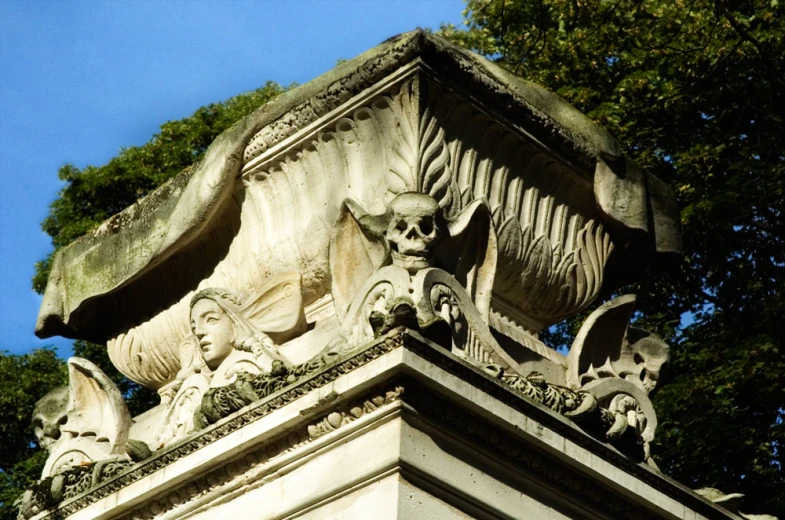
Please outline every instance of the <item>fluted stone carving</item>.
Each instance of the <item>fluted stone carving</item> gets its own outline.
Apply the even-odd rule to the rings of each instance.
[[[417,73],[384,91],[309,136],[305,136],[272,158],[260,157],[243,168],[244,199],[239,208],[240,229],[215,274],[199,286],[244,287],[258,283],[270,274],[305,263],[309,270],[303,272],[305,302],[324,296],[329,272],[324,262],[327,231],[339,212],[343,198],[351,197],[368,212],[383,213],[396,196],[409,192],[422,192],[433,198],[446,216],[455,216],[482,199],[488,205],[498,237],[498,264],[493,289],[494,308],[516,324],[528,343],[538,344],[536,332],[591,303],[601,288],[604,266],[613,248],[609,236],[604,230],[589,182],[568,166],[555,160],[530,140],[504,127],[452,91]],[[145,384],[167,384],[179,368],[173,361],[187,331],[184,318],[187,295],[177,304],[153,319],[111,339],[108,346],[114,362],[130,377]]]

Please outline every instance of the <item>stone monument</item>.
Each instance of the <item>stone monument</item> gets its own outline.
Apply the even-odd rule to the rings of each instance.
[[[580,311],[637,275],[644,261],[680,255],[678,212],[670,189],[627,157],[612,137],[558,97],[432,35],[417,30],[392,39],[262,107],[217,138],[202,161],[60,252],[54,262],[37,325],[38,336],[60,335],[105,343],[113,364],[129,378],[160,393],[160,405],[132,419],[116,387],[93,363],[77,358],[69,359],[70,387],[53,391],[38,404],[33,427],[50,456],[40,482],[20,500],[20,517],[42,519],[306,518],[310,519],[497,518],[737,518],[731,511],[661,475],[652,461],[649,447],[658,423],[649,397],[668,358],[668,347],[659,337],[628,325],[636,304],[633,294],[613,298],[589,315],[567,355],[542,343],[540,331]]]

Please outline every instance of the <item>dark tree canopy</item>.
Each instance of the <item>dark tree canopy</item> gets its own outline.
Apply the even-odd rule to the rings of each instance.
[[[53,350],[42,349],[23,355],[11,355],[0,351],[0,448],[0,520],[15,520],[17,513],[13,503],[29,485],[39,479],[46,459],[46,452],[39,448],[31,427],[32,414],[35,403],[52,389],[67,384],[67,374],[64,361],[58,358]]]
[[[36,402],[54,388],[68,384],[67,362],[57,357],[54,350],[44,348],[22,355],[11,355],[0,351],[0,448],[0,503],[0,520],[16,520],[18,511],[14,505],[15,500],[39,478],[47,458],[47,452],[39,447],[31,426],[33,409]],[[154,392],[140,387],[123,376],[110,362],[106,350],[103,346],[77,340],[74,345],[74,355],[87,358],[99,365],[116,384],[125,398],[132,416],[140,414],[158,403],[158,395]]]
[[[674,2],[663,0],[468,0],[465,30],[445,25],[441,34],[496,61],[500,65],[561,95],[615,135],[633,157],[674,187],[679,201],[686,256],[679,272],[668,276],[650,265],[647,280],[628,290],[639,294],[640,325],[662,334],[673,345],[670,376],[655,400],[660,421],[655,456],[665,473],[692,487],[710,486],[746,494],[749,509],[785,516],[785,330],[780,323],[785,312],[785,61],[785,11],[778,1],[691,0]],[[549,338],[568,344],[576,328],[576,320],[561,325]]]

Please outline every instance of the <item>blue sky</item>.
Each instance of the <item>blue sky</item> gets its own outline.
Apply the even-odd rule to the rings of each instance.
[[[32,334],[41,298],[30,289],[34,263],[51,251],[50,239],[39,227],[62,184],[57,179],[57,169],[66,162],[79,166],[104,164],[123,147],[145,143],[164,121],[185,117],[201,106],[259,87],[269,79],[281,84],[304,83],[335,66],[338,59],[348,59],[394,35],[420,27],[437,28],[441,22],[461,23],[461,0],[297,1],[124,1],[56,2],[4,0],[0,4],[0,244],[0,349],[19,354],[47,344],[58,346],[61,355],[69,355],[71,341],[60,338],[39,340]]]

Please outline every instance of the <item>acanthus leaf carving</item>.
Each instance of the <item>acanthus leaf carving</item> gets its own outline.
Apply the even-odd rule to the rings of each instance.
[[[271,277],[295,268],[303,271],[303,303],[312,303],[330,292],[330,277],[340,271],[330,264],[342,255],[329,255],[330,234],[322,232],[344,211],[343,200],[351,199],[372,216],[381,214],[398,194],[418,191],[435,199],[446,218],[455,219],[471,207],[487,206],[498,246],[494,282],[491,289],[460,282],[472,294],[484,316],[487,302],[524,328],[534,344],[539,330],[588,305],[600,291],[604,266],[612,246],[607,232],[602,228],[590,184],[523,135],[494,120],[484,109],[416,67],[409,75],[335,114],[334,118],[255,157],[235,189],[233,210],[221,219],[221,233],[235,237],[209,278],[202,281],[200,287],[227,287],[248,294]],[[138,382],[158,388],[171,384],[182,365],[177,349],[187,334],[188,294],[164,312],[110,340],[108,351],[122,372]],[[338,316],[348,309],[348,299],[332,290]],[[209,248],[204,248],[199,256],[209,260]],[[365,264],[381,261],[375,257]]]
[[[668,345],[658,337],[642,329],[630,327],[629,323],[634,309],[635,299],[634,295],[623,295],[603,304],[586,319],[578,333],[567,357],[566,383],[572,388],[592,393],[601,405],[607,407],[614,424],[608,432],[609,439],[619,438],[629,427],[639,432],[647,462],[653,464],[649,455],[649,444],[654,438],[657,420],[649,395],[656,387],[661,368],[669,360]]]

